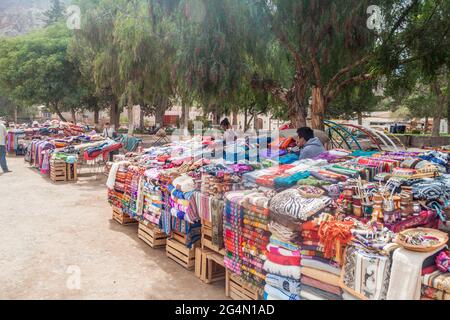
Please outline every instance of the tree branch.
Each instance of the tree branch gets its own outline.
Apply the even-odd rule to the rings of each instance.
[[[360,74],[362,75],[355,76],[346,80],[342,82],[333,90],[328,93],[325,97],[326,100],[329,101],[333,99],[336,95],[349,85],[373,79],[375,75],[369,74]]]
[[[272,80],[268,79],[261,79],[255,74],[252,79],[251,82],[252,87],[256,89],[260,89],[270,93],[276,98],[282,102],[286,104],[288,104],[288,100],[287,95],[288,95],[288,91],[287,89],[280,86],[279,84]]]
[[[330,80],[324,92],[325,96],[327,96],[330,92],[332,88],[339,79],[346,74],[350,72],[357,67],[364,64],[368,62],[372,55],[368,55],[355,62],[354,63],[343,68]]]
[[[419,0],[415,0],[411,2],[410,6],[406,8],[406,9],[402,14],[393,27],[390,32],[386,42],[390,40],[393,36],[394,34],[406,18],[407,16],[410,12],[419,2]]]

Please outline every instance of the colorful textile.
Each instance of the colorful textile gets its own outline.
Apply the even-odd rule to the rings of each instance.
[[[306,276],[313,279],[317,280],[335,287],[339,286],[339,275],[324,271],[315,268],[309,267],[302,267],[301,270],[302,276]]]
[[[449,293],[445,291],[434,288],[424,285],[423,285],[421,289],[422,298],[423,297],[425,297],[434,300],[445,300],[449,301],[450,299],[450,293]]]
[[[271,215],[283,215],[288,217],[294,221],[299,221],[297,222],[305,221],[323,209],[331,203],[331,198],[324,196],[317,198],[307,198],[303,197],[298,189],[294,188],[281,192],[273,197],[270,202],[270,207]]]
[[[301,300],[300,296],[299,295],[290,293],[278,288],[272,286],[268,284],[266,284],[264,288],[265,293],[269,296],[279,300]]]
[[[390,276],[390,272],[391,260],[388,256],[384,256],[370,252],[365,251],[364,249],[353,245],[351,245],[346,248],[344,270],[342,278],[342,282],[345,286],[366,297],[370,300],[385,300],[387,294]]]
[[[301,275],[301,268],[298,266],[285,266],[271,262],[270,260],[266,260],[264,264],[264,270],[269,273],[278,275],[299,280]]]
[[[342,290],[340,287],[331,285],[316,279],[311,278],[302,274],[301,280],[301,284],[307,285],[311,287],[314,287],[327,292],[337,295],[342,295]]]
[[[450,294],[450,273],[448,272],[444,273],[438,270],[430,274],[422,276],[422,284],[435,289],[444,291],[449,294]]]
[[[300,281],[290,278],[274,274],[267,274],[266,277],[265,282],[269,285],[276,288],[284,290],[286,292],[299,295],[301,287],[301,285]]]

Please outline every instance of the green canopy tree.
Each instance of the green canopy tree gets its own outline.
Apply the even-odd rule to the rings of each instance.
[[[401,32],[392,35],[393,45],[384,49],[380,56],[382,59],[379,64],[380,69],[388,75],[388,91],[394,95],[414,95],[414,91],[421,90],[415,94],[423,97],[423,85],[428,86],[428,100],[422,100],[426,108],[432,111],[433,123],[432,136],[440,136],[440,124],[447,108],[448,94],[447,89],[450,75],[450,53],[448,49],[450,45],[450,3],[446,1],[436,1],[426,0],[418,2],[408,19],[408,23],[403,26]],[[400,66],[394,68],[388,66]],[[398,61],[406,61],[401,63]]]
[[[61,113],[67,106],[68,98],[73,96],[78,90],[78,81],[80,74],[76,65],[69,61],[67,54],[67,48],[70,38],[70,31],[61,25],[55,24],[42,30],[27,35],[0,41],[0,86],[8,98],[19,104],[23,103],[28,105],[43,104],[53,112],[57,113],[61,120],[66,121]]]

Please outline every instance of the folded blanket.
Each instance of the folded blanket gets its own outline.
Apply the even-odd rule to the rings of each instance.
[[[298,266],[285,266],[278,264],[272,262],[268,260],[266,260],[264,264],[264,270],[268,273],[270,273],[282,276],[299,280],[301,275],[301,268]]]
[[[308,259],[305,259],[301,260],[301,266],[315,269],[319,271],[322,271],[336,275],[339,277],[341,272],[340,268],[334,267],[329,264],[314,260]]]
[[[301,292],[300,297],[304,300],[319,301],[323,301],[327,300],[327,299],[314,294],[304,290],[302,291]]]
[[[306,221],[310,217],[317,213],[331,203],[331,198],[324,196],[317,198],[306,198],[302,196],[299,190],[294,188],[295,189],[289,189],[274,196],[271,200],[269,206],[271,214],[278,215],[283,215],[295,220]]]
[[[342,296],[333,294],[327,292],[314,287],[311,287],[306,285],[302,285],[302,290],[301,288],[300,296],[306,299],[311,300],[342,300]]]
[[[449,294],[450,294],[450,272],[444,273],[438,270],[430,274],[424,275],[422,278],[422,284],[432,288],[434,288],[438,290],[444,291]]]
[[[264,288],[265,293],[274,298],[277,298],[277,300],[301,300],[299,295],[290,293],[280,289],[273,287],[270,285],[266,284]]]
[[[339,282],[340,278],[336,275],[331,273],[307,267],[302,267],[301,270],[301,274],[315,280],[317,280],[329,285],[336,287],[339,287]]]
[[[269,285],[276,288],[281,289],[288,293],[299,295],[300,293],[301,285],[300,281],[290,278],[281,276],[274,274],[270,273],[266,275],[265,283]]]
[[[287,250],[279,246],[272,244],[268,244],[267,247],[268,255],[268,259],[273,262],[278,264],[285,265],[300,266],[300,255],[299,251],[295,251]]]
[[[317,288],[324,291],[334,294],[339,296],[342,295],[342,290],[340,287],[331,285],[326,283],[309,277],[302,274],[301,281],[302,286],[303,284],[308,286]]]
[[[419,252],[415,252],[401,248],[400,248],[394,251],[389,284],[389,288],[387,294],[387,300],[416,300],[420,299],[421,283],[421,272],[423,263],[429,255],[433,255],[443,248],[430,252],[425,253]],[[403,276],[407,273],[408,277]]]
[[[288,250],[295,251],[299,251],[300,249],[299,245],[295,244],[297,243],[287,242],[283,241],[276,237],[277,236],[272,235],[270,238],[270,243],[284,248]]]
[[[424,297],[435,300],[450,300],[450,293],[448,293],[445,291],[434,288],[424,285],[422,285],[421,291],[422,297]]]
[[[386,298],[389,282],[389,273],[391,265],[391,260],[389,256],[383,255],[369,251],[354,245],[351,245],[347,247],[345,254],[345,263],[343,267],[342,283],[342,287],[352,292],[352,290],[370,300],[385,300]]]

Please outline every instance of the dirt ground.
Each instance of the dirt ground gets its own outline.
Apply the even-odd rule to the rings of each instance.
[[[185,270],[175,262],[167,258],[164,250],[153,250],[137,238],[137,226],[122,226],[111,220],[111,209],[107,202],[106,177],[83,174],[77,183],[54,184],[46,177],[41,176],[36,169],[29,168],[21,157],[8,157],[8,164],[13,173],[0,175],[0,299],[225,299],[224,284],[206,285],[194,276],[194,272]]]

